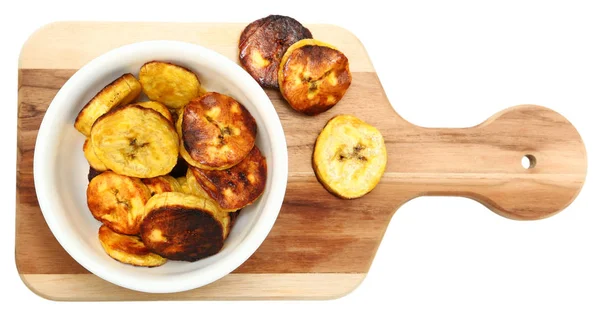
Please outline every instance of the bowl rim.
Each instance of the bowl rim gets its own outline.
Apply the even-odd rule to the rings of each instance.
[[[197,44],[171,40],[152,40],[132,43],[118,47],[102,54],[81,67],[60,89],[50,104],[44,116],[37,135],[34,150],[33,169],[34,185],[40,209],[47,224],[56,239],[72,258],[87,270],[105,280],[125,288],[148,293],[171,293],[185,291],[201,287],[222,278],[237,268],[253,254],[267,237],[279,214],[287,187],[288,169],[287,145],[281,121],[272,103],[263,89],[246,71],[235,62],[215,51]],[[272,181],[267,196],[263,196],[261,209],[256,213],[258,218],[236,247],[231,250],[222,258],[217,260],[209,266],[188,272],[173,274],[164,277],[140,278],[133,278],[109,271],[99,262],[73,247],[72,238],[65,231],[67,224],[57,217],[59,207],[52,201],[60,198],[49,193],[55,191],[47,178],[53,175],[44,161],[54,155],[59,148],[50,148],[57,145],[59,134],[53,133],[52,128],[57,120],[56,114],[61,111],[61,105],[68,102],[69,96],[80,82],[94,76],[96,72],[102,72],[111,63],[117,63],[121,54],[149,51],[153,49],[180,51],[201,54],[203,60],[211,65],[218,65],[220,71],[226,72],[255,106],[258,113],[265,125],[267,139],[271,148],[272,163],[268,171]]]

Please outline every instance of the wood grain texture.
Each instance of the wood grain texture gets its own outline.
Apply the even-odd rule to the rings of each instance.
[[[44,298],[59,301],[72,301],[73,291],[79,294],[80,300],[109,301],[135,300],[139,301],[178,300],[237,300],[241,299],[252,300],[275,300],[288,299],[316,300],[338,298],[329,293],[335,291],[343,294],[353,290],[364,280],[365,274],[230,274],[219,281],[200,288],[180,293],[164,294],[150,294],[134,291],[117,286],[103,280],[91,274],[78,274],[74,275],[66,274],[55,275],[37,274],[21,274],[22,280],[32,291]],[[249,292],[257,293],[252,297]],[[265,283],[272,283],[266,287]]]
[[[59,89],[78,68],[103,52],[130,42],[155,39],[171,39],[198,43],[218,51],[236,61],[237,38],[244,24],[154,23],[83,23],[69,22],[52,24],[36,32],[24,46],[20,61],[19,85],[16,229],[16,261],[19,272],[31,290],[51,299],[68,300],[239,299],[256,299],[335,298],[352,290],[367,273],[391,217],[398,207],[415,197],[427,195],[463,196],[477,200],[503,216],[515,219],[540,219],[554,214],[569,205],[579,192],[585,179],[587,164],[585,148],[575,128],[560,114],[540,106],[524,105],[504,110],[478,126],[461,129],[437,129],[417,127],[404,120],[392,109],[362,45],[351,33],[338,27],[321,25],[309,26],[316,38],[336,45],[349,56],[354,82],[340,103],[322,115],[307,117],[292,110],[277,91],[266,91],[280,117],[287,140],[289,155],[288,188],[280,214],[269,236],[255,253],[232,274],[207,287],[179,294],[156,296],[118,288],[90,274],[66,253],[52,235],[40,212],[33,183],[33,151],[38,128],[49,104]],[[382,181],[372,192],[357,200],[341,200],[328,193],[317,181],[311,166],[312,149],[319,131],[332,116],[343,113],[355,115],[378,128],[383,134],[388,152],[388,165]],[[530,169],[521,167],[521,158],[526,154],[535,156],[536,166]],[[81,42],[93,38],[95,43]]]

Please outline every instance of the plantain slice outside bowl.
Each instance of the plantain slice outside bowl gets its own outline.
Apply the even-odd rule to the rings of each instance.
[[[136,266],[151,267],[161,266],[167,262],[167,259],[160,256],[160,255],[153,253],[147,248],[139,237],[135,236],[125,235],[115,232],[105,225],[102,225],[99,229],[98,236],[100,243],[107,254],[114,259],[120,262]]]
[[[90,139],[88,138],[84,141],[83,150],[84,156],[88,162],[90,166],[98,172],[102,172],[107,170],[107,168],[103,162],[97,157],[91,145]]]
[[[316,115],[326,111],[339,102],[343,97],[351,84],[352,78],[347,57],[333,46],[314,39],[308,39],[300,41],[289,47],[282,59],[278,73],[278,78],[280,91],[285,99],[294,110],[307,115]]]
[[[86,194],[88,207],[93,216],[114,231],[122,234],[131,235],[136,235],[139,233],[140,225],[144,215],[144,208],[146,203],[150,197],[150,191],[140,179],[120,175],[110,171],[106,171],[98,175],[91,180],[88,185]]]
[[[262,87],[271,88],[278,88],[277,73],[281,59],[287,48],[296,42],[303,39],[312,38],[311,32],[300,23],[291,17],[279,15],[271,15],[257,20],[247,26],[241,33],[238,46],[239,50],[239,59],[241,64],[244,68]]]
[[[150,100],[159,102],[170,108],[178,108],[182,107],[194,98],[200,95],[203,90],[197,76],[193,72],[186,68],[168,62],[152,61],[142,65],[139,74],[139,78],[143,92],[147,95]]]
[[[204,170],[190,166],[190,169],[197,181],[207,194],[217,202],[222,209],[231,212],[238,210],[252,203],[261,196],[265,188],[267,176],[267,166],[265,157],[261,154],[260,150],[255,146],[246,158],[236,166],[226,170]]]
[[[383,136],[376,128],[351,115],[339,115],[330,119],[319,135],[316,141],[313,156],[313,168],[318,179],[327,190],[339,197],[346,199],[352,199],[360,197],[371,191],[379,182],[385,170],[387,159],[387,154]]]
[[[179,138],[175,129],[171,123],[156,111],[135,105],[129,105],[114,110],[100,117],[92,127],[91,136],[91,141],[94,152],[106,167],[116,173],[133,177],[144,178],[149,178],[168,174],[177,163],[179,151]]]
[[[152,196],[146,205],[146,210],[141,229],[140,235],[145,245],[153,252],[171,260],[195,261],[218,253],[223,247],[230,221],[229,214],[221,212],[216,205],[209,200],[186,194],[174,192],[168,192]]]
[[[137,105],[154,110],[161,114],[162,115],[170,122],[174,124],[174,121],[170,110],[163,104],[159,102],[155,101],[147,101],[143,102],[139,102],[134,104]]]
[[[245,107],[229,96],[214,92],[209,92],[187,104],[177,123],[177,132],[181,136],[180,147],[180,154],[189,164],[199,168],[219,170],[227,169],[241,162],[248,154],[254,145],[257,131],[257,126],[255,120]]]
[[[128,73],[121,76],[106,86],[91,99],[82,109],[76,118],[74,126],[81,133],[89,137],[91,133],[91,127],[98,118],[111,110],[120,106],[126,105],[137,99],[140,94],[142,89],[140,83],[132,74]]]
[[[148,188],[150,192],[151,196],[161,193],[168,192],[183,192],[178,180],[171,176],[167,175],[151,178],[145,178],[141,180]]]

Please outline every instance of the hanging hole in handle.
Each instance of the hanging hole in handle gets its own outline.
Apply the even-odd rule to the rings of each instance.
[[[521,165],[526,169],[533,169],[536,165],[537,162],[536,157],[530,154],[527,154],[523,156],[521,160]]]

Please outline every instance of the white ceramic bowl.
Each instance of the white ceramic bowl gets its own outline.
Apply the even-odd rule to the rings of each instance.
[[[34,180],[39,205],[49,227],[58,241],[75,260],[92,273],[117,285],[138,291],[160,293],[185,291],[208,284],[230,273],[251,256],[267,236],[278,215],[286,189],[288,168],[286,140],[279,118],[272,104],[260,86],[236,63],[213,51],[197,45],[173,41],[149,41],[127,45],[111,51],[93,60],[78,71],[65,83],[48,108],[38,133],[34,157]],[[137,76],[141,65],[152,60],[167,61],[184,66],[195,72],[207,90],[220,92],[231,96],[244,105],[256,120],[258,128],[256,143],[266,158],[268,171],[265,193],[252,205],[245,208],[237,220],[222,250],[216,255],[194,262],[169,261],[163,266],[151,268],[129,266],[111,259],[103,250],[97,237],[100,223],[93,218],[87,207],[86,196],[88,165],[82,151],[84,136],[74,129],[73,123],[80,109],[103,87],[124,73],[130,72]]]

